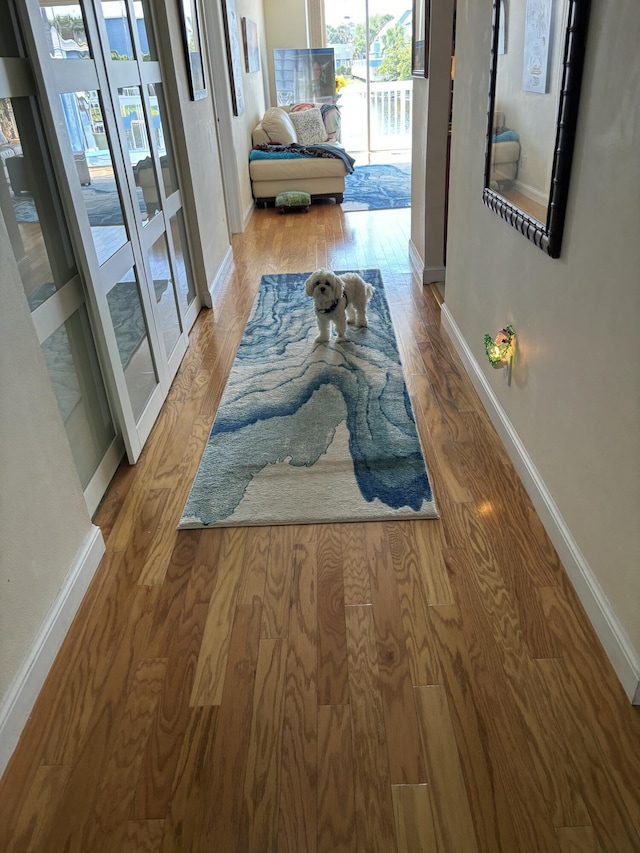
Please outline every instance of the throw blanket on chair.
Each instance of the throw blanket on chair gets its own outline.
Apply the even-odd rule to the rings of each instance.
[[[345,165],[348,174],[354,173],[355,160],[347,152],[335,146],[323,144],[303,145],[295,143],[287,144],[262,144],[254,146],[249,155],[249,160],[262,159],[291,159],[291,155],[296,156],[341,159]]]

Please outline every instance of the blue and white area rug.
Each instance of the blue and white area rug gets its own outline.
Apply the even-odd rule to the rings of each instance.
[[[387,164],[356,166],[354,172],[346,176],[342,209],[347,212],[354,211],[402,208],[411,207],[411,167],[408,163],[395,165]]]
[[[292,524],[438,517],[404,378],[379,269],[357,270],[376,289],[368,305],[368,329],[348,327],[346,343],[315,343],[317,332],[312,301],[304,293],[304,282],[310,273],[264,275],[178,528]]]

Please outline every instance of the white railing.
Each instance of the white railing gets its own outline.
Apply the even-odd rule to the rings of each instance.
[[[411,126],[412,80],[392,82],[375,82],[370,84],[371,146],[372,150],[383,150],[411,148]],[[367,89],[364,83],[352,81],[343,89],[338,102],[341,114],[342,138],[343,143],[348,150],[367,150]]]

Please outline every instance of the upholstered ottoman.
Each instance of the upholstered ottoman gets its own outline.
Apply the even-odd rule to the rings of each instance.
[[[308,212],[311,202],[311,197],[307,192],[293,191],[290,191],[278,194],[275,200],[275,207],[279,209],[281,213],[298,210]]]

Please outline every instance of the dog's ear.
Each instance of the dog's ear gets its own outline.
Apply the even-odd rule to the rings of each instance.
[[[326,280],[331,285],[333,293],[334,298],[338,298],[342,295],[343,289],[343,283],[341,278],[330,271],[325,271],[326,275]]]
[[[314,273],[306,280],[305,285],[305,291],[307,296],[311,297],[313,296],[313,292],[316,280],[317,273]]]

